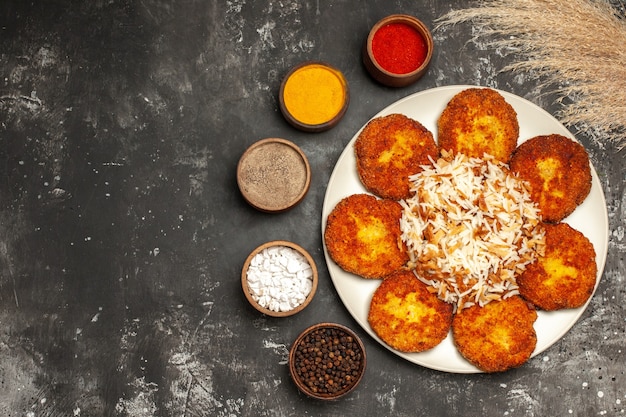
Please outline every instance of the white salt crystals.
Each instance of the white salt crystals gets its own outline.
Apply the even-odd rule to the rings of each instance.
[[[245,297],[257,310],[266,315],[276,317],[286,317],[297,313],[304,309],[311,301],[317,288],[318,280],[317,268],[313,259],[306,250],[295,243],[283,240],[277,240],[264,243],[252,251],[244,263],[241,273],[241,281]]]
[[[247,284],[251,298],[262,307],[277,312],[288,312],[303,304],[313,288],[313,280],[314,272],[306,257],[291,247],[279,245],[265,248],[252,257],[246,272]]]
[[[403,240],[407,245],[411,261],[418,266],[420,279],[436,291],[440,299],[454,304],[461,309],[477,304],[483,306],[493,300],[499,300],[519,293],[516,277],[545,250],[545,232],[541,224],[539,209],[532,201],[526,184],[511,173],[507,165],[486,154],[484,159],[470,158],[462,154],[453,155],[442,151],[442,157],[421,172],[410,177],[413,197],[399,202],[404,208],[400,224]]]

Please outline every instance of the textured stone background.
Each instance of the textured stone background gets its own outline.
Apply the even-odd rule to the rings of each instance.
[[[357,130],[383,107],[413,92],[450,84],[473,84],[498,88],[522,96],[554,114],[559,107],[530,74],[511,74],[498,71],[514,58],[471,42],[472,25],[459,25],[434,32],[436,50],[428,75],[404,90],[383,88],[367,75],[360,61],[360,49],[370,26],[385,15],[400,12],[416,15],[432,28],[435,19],[452,9],[472,5],[471,1],[263,1],[147,0],[42,1],[3,0],[0,5],[0,414],[6,416],[384,416],[555,416],[624,415],[626,399],[625,314],[624,292],[626,208],[624,154],[603,137],[577,136],[587,149],[603,185],[609,216],[609,252],[603,279],[589,307],[580,320],[558,343],[519,369],[496,375],[456,375],[425,369],[399,358],[370,338],[350,317],[331,284],[322,251],[320,214],[327,182],[338,156]],[[348,397],[329,405],[305,398],[291,383],[286,364],[289,344],[306,325],[329,320],[347,324],[363,336],[368,350],[368,372],[358,389]],[[244,301],[239,282],[240,267],[251,249],[273,238],[293,240],[310,250],[320,270],[320,284],[314,303],[292,319],[273,319],[259,315]],[[260,214],[245,203],[236,186],[235,169],[240,154],[252,143],[270,135],[293,140],[306,152],[313,170],[312,187],[302,204],[281,215]],[[328,61],[343,71],[351,87],[351,106],[338,127],[321,134],[305,134],[290,128],[278,111],[277,94],[281,79],[292,65],[311,59]]]

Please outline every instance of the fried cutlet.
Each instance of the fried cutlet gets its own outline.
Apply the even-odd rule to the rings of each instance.
[[[450,151],[454,154],[463,153],[470,157],[483,158],[485,153],[490,155],[500,161],[507,163],[517,145],[519,134],[519,126],[516,112],[500,93],[495,90],[487,88],[469,88],[458,93],[449,101],[438,120],[438,139],[440,150]]]
[[[582,145],[564,136],[557,134],[535,136],[523,143],[514,151],[510,164],[511,170],[528,183],[530,187],[531,197],[537,204],[541,211],[542,219],[547,222],[559,222],[573,212],[576,208],[589,194],[591,187],[591,176],[589,158],[586,151]]]
[[[561,309],[581,307],[587,301],[594,291],[596,282],[597,266],[595,260],[595,251],[591,242],[580,232],[565,223],[545,224],[546,239],[545,255],[538,258],[536,262],[530,265],[517,279],[520,295],[537,307],[549,311]]]
[[[400,221],[402,209],[399,203],[393,200],[379,199],[372,195],[366,194],[354,194],[343,199],[336,205],[328,216],[324,234],[325,243],[329,256],[344,270],[358,275],[365,278],[382,278],[403,267],[408,262],[408,256],[406,248],[400,237]]]
[[[529,359],[536,346],[537,339],[535,330],[533,326],[538,314],[532,306],[518,296],[513,296],[499,301],[493,301],[482,307],[476,305],[457,312],[453,318],[452,331],[454,342],[461,355],[474,365],[485,372],[498,372],[507,370],[521,365]]]
[[[436,294],[430,292],[427,286],[416,277],[412,271],[406,270],[401,270],[384,279],[372,296],[368,317],[368,322],[378,336],[391,347],[403,352],[421,352],[435,347],[448,335],[453,315],[453,305],[440,300]]]
[[[397,200],[407,198],[411,195],[408,176],[421,172],[421,166],[430,163],[429,157],[436,159],[439,152],[431,132],[418,122],[406,116],[399,114],[392,114],[387,116],[375,118],[366,125],[357,138],[354,145],[357,164],[357,170],[361,181],[367,190],[380,197]]]

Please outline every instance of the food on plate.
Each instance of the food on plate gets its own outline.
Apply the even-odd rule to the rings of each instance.
[[[354,143],[358,175],[366,189],[379,197],[397,200],[410,196],[408,176],[421,171],[421,165],[430,163],[430,158],[437,158],[439,151],[431,132],[420,123],[406,116],[399,114],[393,114],[372,119],[364,128],[359,135]]]
[[[591,242],[580,232],[565,223],[546,224],[546,242],[545,255],[538,258],[537,262],[528,266],[518,279],[519,291],[522,296],[537,307],[549,311],[567,308],[576,308],[582,306],[592,294],[596,283],[597,266],[595,260],[595,251]]]
[[[368,194],[354,194],[343,199],[336,205],[328,216],[324,234],[324,239],[329,256],[345,271],[356,274],[364,278],[376,279],[382,278],[404,267],[408,260],[407,250],[400,237],[400,228],[399,221],[402,209],[398,202],[387,199],[380,199]]]
[[[503,162],[508,162],[514,149],[516,148],[519,135],[519,126],[516,112],[500,93],[495,90],[487,88],[468,88],[455,95],[448,103],[438,120],[438,138],[440,150],[446,150],[455,153],[463,153],[471,157],[483,158],[484,154],[488,154]]]
[[[368,278],[382,278],[370,301],[367,319],[372,331],[391,348],[403,352],[423,352],[436,346],[449,335],[456,348],[466,360],[484,372],[499,372],[519,366],[528,360],[536,348],[537,338],[534,326],[538,311],[581,307],[589,300],[598,281],[594,247],[584,235],[561,221],[588,196],[591,186],[591,167],[584,147],[557,133],[533,138],[517,147],[519,128],[515,111],[497,91],[484,88],[469,88],[454,96],[438,119],[439,152],[419,152],[426,160],[411,168],[413,148],[407,147],[407,136],[389,137],[389,131],[397,132],[405,124],[421,123],[395,113],[374,119],[359,133],[354,142],[358,176],[368,193],[345,197],[328,215],[324,239],[329,256],[344,270]],[[395,194],[401,183],[409,189],[403,198]]]
[[[379,337],[392,348],[405,352],[421,352],[435,347],[448,335],[453,315],[453,306],[439,299],[435,294],[430,292],[425,284],[418,280],[412,271],[402,270],[392,274],[383,281],[374,293],[370,305],[368,321],[372,328]]]
[[[470,158],[460,153],[452,155],[442,150],[442,157],[421,172],[410,177],[414,197],[400,201],[403,211],[400,226],[403,241],[407,246],[410,258],[422,280],[435,289],[439,297],[461,309],[477,304],[482,305],[517,293],[516,277],[543,251],[544,235],[539,213],[523,183],[510,172],[505,164],[490,157],[484,159]]]
[[[589,158],[586,151],[582,145],[558,133],[534,137],[523,143],[514,151],[510,164],[511,170],[521,178],[529,183],[532,200],[536,201],[541,211],[543,220],[547,222],[559,222],[573,212],[576,208],[589,194],[591,187],[591,176]]]
[[[537,318],[537,311],[519,296],[513,296],[506,299],[492,302],[482,307],[475,305],[457,312],[452,320],[452,329],[453,341],[462,356],[477,367],[485,372],[501,372],[521,365],[529,359],[536,346],[537,340],[536,333],[533,325]]]

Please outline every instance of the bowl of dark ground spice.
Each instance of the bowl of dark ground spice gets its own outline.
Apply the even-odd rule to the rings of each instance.
[[[418,19],[412,16],[404,14],[394,14],[386,17],[377,22],[371,29],[369,33],[363,49],[363,61],[367,70],[374,79],[384,85],[392,87],[402,87],[407,86],[415,82],[425,74],[433,54],[434,44],[432,36],[426,25]]]
[[[303,200],[310,186],[311,178],[311,170],[307,157],[299,147],[292,142],[281,138],[266,138],[253,143],[242,155],[237,165],[237,182],[244,199],[252,206],[261,211],[271,213],[280,213],[292,208]]]
[[[351,330],[343,325],[332,323],[319,323],[304,330],[297,338],[291,347],[289,357],[289,368],[292,379],[301,392],[313,398],[324,400],[335,400],[351,392],[360,382],[365,372],[366,364],[366,354],[364,346],[359,337]]]

